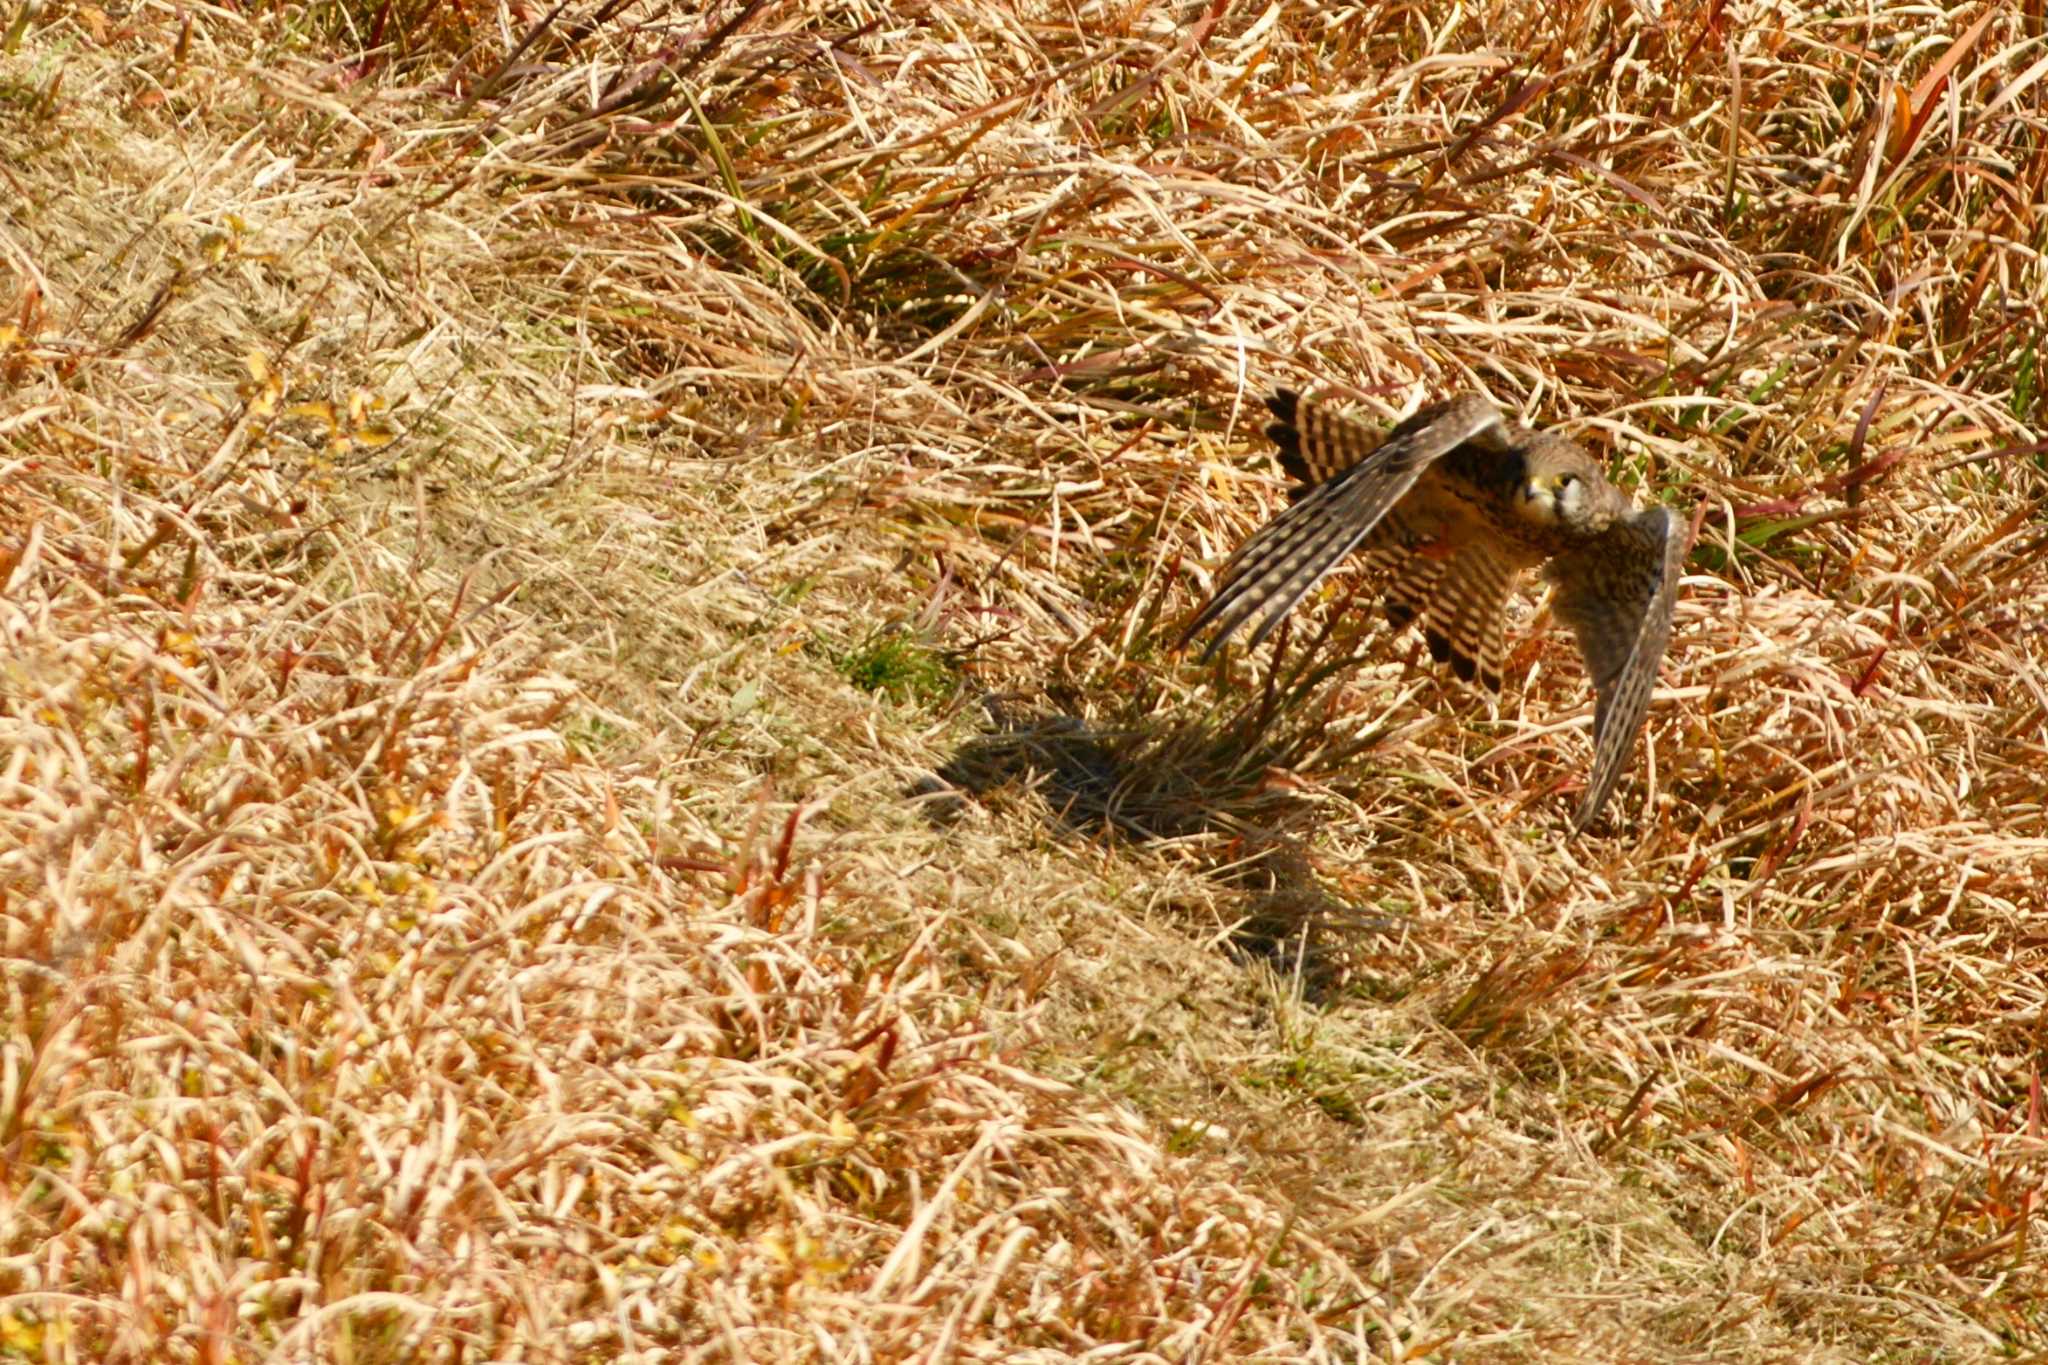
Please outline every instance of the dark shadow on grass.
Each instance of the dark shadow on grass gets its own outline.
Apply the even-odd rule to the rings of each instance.
[[[1262,692],[1242,700],[1233,715],[1177,715],[1154,695],[1126,698],[1119,708],[1130,720],[1107,726],[1049,706],[1032,710],[993,697],[983,698],[991,731],[967,744],[909,792],[937,822],[951,823],[974,801],[1020,796],[1031,800],[1060,837],[1151,844],[1213,833],[1227,836],[1205,873],[1243,898],[1231,945],[1301,978],[1310,998],[1326,998],[1370,971],[1375,945],[1406,932],[1409,922],[1345,902],[1315,876],[1308,841],[1329,810],[1299,793],[1286,777],[1291,770],[1335,771],[1358,760],[1384,737],[1383,729],[1340,735],[1331,728],[1327,689],[1339,685],[1362,659],[1350,638],[1335,662],[1318,662],[1331,642],[1325,635],[1290,660],[1283,639]]]

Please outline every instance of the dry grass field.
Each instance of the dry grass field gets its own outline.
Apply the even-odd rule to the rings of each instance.
[[[112,4],[0,1],[0,1360],[49,1362],[1316,1361],[1964,1361],[2048,1359],[2048,548],[2042,328],[2048,273],[2048,39],[2041,0],[1492,0],[1391,4],[755,0]],[[1508,685],[1491,706],[1332,581],[1272,644],[1203,666],[1170,646],[1233,545],[1282,502],[1260,399],[1272,384],[1343,389],[1375,423],[1470,388],[1586,442],[1637,495],[1691,511],[1698,532],[1642,756],[1592,833],[1567,833],[1590,747],[1585,671],[1533,591],[1516,607]]]

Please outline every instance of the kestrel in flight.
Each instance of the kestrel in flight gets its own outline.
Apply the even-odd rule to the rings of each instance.
[[[1254,647],[1355,548],[1386,575],[1386,613],[1396,629],[1419,620],[1433,658],[1497,691],[1502,680],[1504,602],[1523,570],[1540,565],[1555,588],[1554,611],[1573,629],[1596,690],[1593,766],[1572,828],[1582,832],[1607,802],[1644,723],[1657,670],[1669,639],[1676,589],[1687,547],[1686,522],[1663,506],[1639,511],[1582,448],[1564,437],[1508,422],[1486,398],[1470,394],[1426,408],[1395,427],[1384,440],[1322,401],[1282,389],[1266,400],[1278,420],[1268,428],[1289,474],[1302,483],[1292,506],[1256,532],[1223,567],[1214,594],[1182,635],[1181,644],[1212,623],[1220,627],[1202,657],[1206,661],[1238,627],[1252,622]]]

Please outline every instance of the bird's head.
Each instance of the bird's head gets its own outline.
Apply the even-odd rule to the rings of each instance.
[[[1524,476],[1516,496],[1517,511],[1524,519],[1539,525],[1596,531],[1607,518],[1605,481],[1597,467],[1575,448],[1570,450],[1540,449],[1527,453]]]

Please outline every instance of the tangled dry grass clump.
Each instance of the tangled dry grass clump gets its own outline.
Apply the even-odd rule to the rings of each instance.
[[[2039,413],[2048,94],[2042,4],[1778,3],[1080,6],[781,3],[108,9],[15,2],[0,31],[0,1357],[47,1361],[1250,1359],[1972,1360],[2048,1353],[2048,1271],[2034,1227],[2048,1162],[2040,1078],[2048,1004],[2048,477]],[[1278,503],[1259,399],[1272,384],[1347,388],[1377,418],[1470,387],[1595,446],[1638,495],[1693,509],[1698,535],[1647,749],[1597,838],[1564,835],[1589,723],[1583,675],[1541,609],[1525,612],[1498,712],[1431,672],[1340,578],[1270,648],[1201,669],[1167,648],[1227,551]]]

